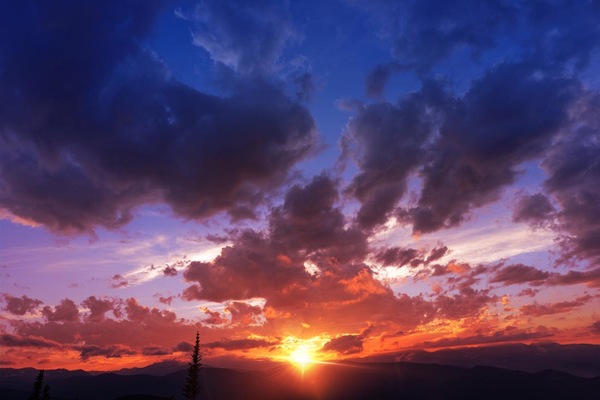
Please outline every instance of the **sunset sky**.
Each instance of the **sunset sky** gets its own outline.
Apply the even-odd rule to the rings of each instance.
[[[23,0],[0,3],[0,366],[110,370],[174,359],[187,361],[197,329],[206,365],[249,366],[255,360],[284,360],[299,352],[321,360],[360,358],[405,350],[487,345],[512,342],[600,343],[600,0],[513,1],[425,0],[233,1]]]

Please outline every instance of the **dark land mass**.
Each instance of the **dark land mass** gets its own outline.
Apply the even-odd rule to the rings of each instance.
[[[404,362],[438,364],[471,367],[484,365],[513,370],[518,370],[528,372],[537,372],[549,369],[565,372],[584,377],[591,377],[600,376],[600,345],[586,344],[569,344],[563,345],[551,342],[541,342],[530,344],[511,343],[476,347],[467,347],[444,349],[435,351],[413,350],[382,354],[361,359],[362,362]]]
[[[204,384],[202,399],[219,400],[317,400],[460,399],[575,399],[589,400],[600,398],[600,377],[586,378],[551,370],[532,373],[489,367],[466,368],[433,364],[404,363],[354,363],[347,362],[336,364],[313,364],[303,375],[294,366],[284,365],[261,371],[239,371],[207,367],[203,369],[202,377]],[[53,400],[156,400],[172,398],[182,399],[181,389],[187,377],[184,369],[162,376],[145,374],[133,375],[121,375],[113,373],[94,375],[75,370],[73,377],[63,370],[57,374],[47,370],[45,382],[49,384]],[[31,370],[2,369],[0,377],[0,398],[5,400],[26,399],[31,389],[35,374],[31,374]]]

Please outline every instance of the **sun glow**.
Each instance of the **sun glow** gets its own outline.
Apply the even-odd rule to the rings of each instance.
[[[315,362],[312,353],[312,349],[305,345],[301,345],[289,354],[289,360],[297,366],[303,371],[311,364]]]
[[[317,336],[310,338],[299,338],[291,335],[284,337],[283,342],[281,357],[280,359],[289,363],[296,367],[302,374],[312,365],[322,362],[322,355],[320,351],[324,344],[329,340],[329,336]]]

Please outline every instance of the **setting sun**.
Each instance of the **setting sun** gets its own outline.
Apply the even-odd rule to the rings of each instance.
[[[305,370],[307,366],[314,362],[312,351],[308,346],[302,345],[304,346],[299,347],[292,352],[289,356],[289,360],[296,365],[303,371]]]

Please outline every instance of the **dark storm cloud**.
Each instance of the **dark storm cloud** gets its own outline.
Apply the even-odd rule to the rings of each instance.
[[[171,266],[168,266],[163,269],[163,274],[166,276],[171,276],[169,277],[176,276],[177,276],[178,272],[176,268]]]
[[[490,282],[501,282],[507,285],[526,283],[540,283],[546,280],[551,275],[549,272],[540,270],[534,267],[528,266],[521,264],[516,264],[507,266],[496,272],[496,274],[491,278]]]
[[[341,142],[345,157],[352,156],[358,164],[359,172],[353,179],[348,191],[358,199],[362,205],[357,217],[359,224],[366,228],[371,228],[386,221],[387,217],[406,190],[406,181],[410,173],[416,169],[425,155],[424,146],[438,120],[436,109],[449,101],[441,86],[433,82],[426,82],[420,92],[414,93],[396,105],[384,102],[372,104],[359,109],[357,115],[350,120]]]
[[[554,215],[555,210],[546,196],[540,193],[532,195],[523,195],[518,201],[515,206],[513,217],[513,221],[518,222],[525,222],[535,227],[545,226]]]
[[[550,140],[567,121],[567,107],[574,94],[576,87],[573,81],[549,75],[539,79],[535,74],[536,70],[529,65],[521,64],[499,64],[471,86],[468,92],[448,110],[445,121],[441,127],[439,140],[433,144],[429,158],[420,172],[423,182],[423,188],[416,206],[402,211],[401,216],[413,223],[413,230],[418,233],[426,233],[458,225],[466,219],[472,209],[488,204],[498,199],[502,188],[514,182],[520,164],[540,155],[550,145]]]
[[[3,88],[0,104],[1,153],[0,162],[0,206],[19,217],[43,225],[56,232],[69,233],[89,232],[99,225],[113,229],[129,222],[136,205],[165,201],[179,215],[189,218],[204,218],[223,211],[255,207],[262,193],[280,183],[294,164],[308,154],[316,140],[314,122],[306,109],[286,96],[282,86],[257,78],[238,78],[229,97],[217,97],[198,92],[169,78],[167,67],[142,44],[151,31],[158,12],[162,9],[157,2],[145,3],[115,1],[89,5],[74,1],[55,4],[33,2],[3,3],[1,26],[5,32],[0,40],[0,84]],[[248,40],[261,41],[248,34]]]
[[[343,263],[355,259],[362,259],[367,253],[367,246],[366,235],[359,229],[352,227],[346,227],[346,219],[340,208],[336,207],[338,192],[337,182],[325,175],[315,176],[306,186],[295,185],[287,193],[282,207],[274,209],[270,217],[269,228],[270,235],[273,245],[286,252],[301,250],[311,252],[321,252]]]
[[[477,59],[483,51],[496,45],[498,33],[515,23],[519,12],[518,8],[509,1],[497,0],[482,2],[473,2],[466,0],[447,2],[432,0],[418,1],[409,0],[405,1],[379,2],[355,1],[373,15],[379,24],[383,22],[383,37],[391,42],[393,56],[403,65],[411,68],[420,73],[425,73],[459,49],[465,48],[469,50],[473,58]]]
[[[191,17],[198,23],[193,35],[194,43],[207,51],[213,60],[222,63],[239,71],[251,73],[258,72],[268,72],[274,68],[282,51],[288,42],[300,37],[292,22],[287,2],[272,0],[256,2],[248,2],[243,0],[229,1],[208,0],[202,2],[196,11]]]
[[[377,98],[383,96],[385,87],[391,76],[394,73],[408,70],[408,68],[402,66],[398,63],[394,62],[389,62],[391,63],[377,65],[367,76],[365,84],[366,88],[366,92],[368,96]]]
[[[294,76],[292,80],[296,87],[295,95],[298,100],[302,102],[307,102],[313,100],[317,89],[317,83],[314,75],[308,72],[304,72]]]
[[[596,23],[600,17],[600,5],[596,0],[577,2],[566,0],[560,0],[556,2],[524,2],[522,5],[526,14],[526,22],[531,31],[530,40],[526,43],[533,48],[529,50],[537,57],[544,59],[548,62],[560,66],[570,64],[580,70],[588,64],[593,53],[600,44],[600,26]]]
[[[600,97],[597,93],[584,96],[571,110],[572,121],[568,131],[551,150],[541,164],[549,176],[544,185],[545,190],[553,197],[560,207],[557,217],[557,229],[561,235],[559,239],[567,258],[586,259],[595,264],[600,258],[600,118],[597,111],[600,107]]]
[[[577,97],[585,95],[574,78],[589,62],[590,57],[600,43],[599,8],[594,2],[525,3],[496,1],[474,4],[468,1],[448,3],[407,1],[372,3],[353,2],[387,22],[382,37],[391,40],[396,61],[379,65],[367,78],[371,94],[380,94],[390,74],[395,70],[412,69],[424,75],[461,49],[468,49],[476,62],[483,51],[503,47],[502,38],[514,36],[511,63],[501,59],[472,83],[464,96],[439,105],[439,114],[444,117],[437,137],[433,135],[433,144],[414,149],[421,159],[410,164],[410,170],[419,167],[423,185],[417,204],[401,208],[398,215],[402,221],[411,224],[415,233],[426,233],[458,225],[470,216],[472,210],[497,200],[503,188],[513,183],[523,162],[541,157],[552,147],[544,166],[551,174],[545,188],[564,211],[558,214],[544,193],[521,198],[515,210],[515,220],[543,226],[550,217],[561,216],[562,243],[572,256],[583,258],[595,257],[598,247],[597,199],[598,173],[595,169],[597,153],[597,119],[583,132],[564,137],[555,147],[552,143],[570,121],[571,111]],[[342,145],[358,144],[363,154],[386,154],[393,152],[395,156],[381,158],[377,169],[369,165],[365,156],[357,157],[359,172],[353,183],[352,193],[362,204],[357,217],[363,226],[370,227],[385,221],[390,209],[402,196],[407,177],[405,165],[399,166],[395,160],[410,160],[390,143],[378,148],[377,132],[390,131],[389,119],[378,115],[361,128],[375,138],[369,142],[353,132],[352,120]],[[365,120],[366,111],[392,107],[387,103],[363,106],[355,120]],[[402,130],[402,122],[394,121],[391,130]],[[575,186],[576,175],[584,177],[585,182]],[[361,192],[359,182],[363,177],[368,183]],[[562,178],[556,179],[553,172],[564,172]],[[598,109],[596,104],[586,106],[589,110]],[[396,146],[405,141],[397,137]]]
[[[473,61],[478,64],[484,51],[502,47],[507,36],[515,48],[514,57],[524,56],[538,58],[548,64],[560,68],[569,62],[579,69],[588,64],[591,54],[600,44],[600,28],[597,23],[600,13],[600,7],[593,1],[576,2],[565,0],[550,2],[522,2],[503,0],[476,2],[465,0],[446,2],[435,0],[409,0],[405,1],[380,2],[352,1],[371,14],[376,19],[381,37],[391,42],[392,54],[399,64],[420,74],[426,74],[458,52],[463,51],[469,52]]]
[[[3,309],[15,315],[19,315],[21,316],[34,311],[43,303],[41,300],[31,298],[25,295],[18,297],[13,296],[9,294],[2,294],[3,301],[6,303]]]

